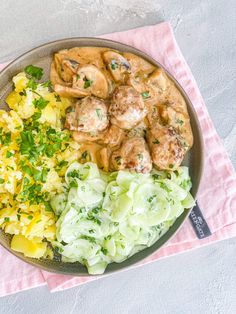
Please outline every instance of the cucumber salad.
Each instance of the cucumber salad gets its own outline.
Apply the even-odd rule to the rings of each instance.
[[[87,267],[89,274],[103,274],[108,264],[113,262],[120,263],[139,251],[151,246],[163,235],[186,208],[191,208],[194,204],[194,200],[190,193],[191,183],[187,167],[182,166],[174,171],[158,171],[154,169],[148,174],[143,174],[122,170],[116,172],[108,173],[101,171],[95,163],[89,162],[82,164],[74,161],[68,168],[65,174],[64,192],[56,195],[51,199],[51,206],[58,217],[56,224],[56,239],[53,243],[62,256],[62,260],[66,262],[79,262]]]

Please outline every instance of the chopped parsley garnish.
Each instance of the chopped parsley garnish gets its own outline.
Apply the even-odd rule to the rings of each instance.
[[[105,255],[107,255],[108,251],[106,248],[102,247],[101,250],[101,252]]]
[[[52,88],[52,84],[50,80],[47,81],[41,84],[44,88],[45,87]]]
[[[143,159],[143,154],[139,154],[137,155],[139,160],[142,161]]]
[[[56,100],[56,102],[61,102],[61,99],[59,95],[58,94],[54,94],[54,96]]]
[[[110,66],[112,70],[116,70],[118,67],[118,63],[114,60],[112,60]]]
[[[84,89],[86,89],[90,87],[92,85],[93,81],[92,80],[88,80],[85,76],[84,81]]]
[[[79,80],[80,79],[80,75],[78,73],[76,76],[76,80]]]
[[[30,220],[34,219],[33,218],[33,216],[32,215],[28,215],[27,219],[28,218]]]
[[[31,65],[27,65],[29,66],[25,67],[24,71],[30,76],[38,80],[40,80],[42,78],[43,74],[43,69],[39,67]]]
[[[88,241],[95,244],[96,243],[96,239],[93,237],[85,235],[83,235],[82,234],[81,239],[89,240]]]
[[[27,96],[26,90],[24,89],[18,94],[22,96]]]
[[[10,220],[10,218],[8,217],[4,217],[4,222],[9,222]]]
[[[97,117],[98,115],[99,120],[102,120],[103,116],[102,118],[102,110],[97,108],[96,111]]]
[[[3,178],[0,178],[0,184],[3,184],[5,181]]]
[[[6,158],[9,158],[13,156],[15,154],[10,151],[7,151],[6,154]]]
[[[157,196],[158,195],[153,195],[146,200],[150,203],[152,203],[152,202]]]
[[[29,175],[29,177],[32,173],[31,169],[29,168],[31,167],[24,165],[26,166],[22,166],[22,171]]]
[[[117,156],[113,159],[115,159],[117,165],[121,165],[121,156]]]
[[[171,169],[175,167],[174,166],[173,164],[169,164],[169,168]]]
[[[177,119],[176,122],[177,123],[182,126],[184,122],[184,121],[180,119]]]
[[[88,214],[88,218],[86,219],[91,220],[93,221],[99,225],[101,225],[101,220],[100,220],[97,218],[93,216]]]
[[[160,144],[160,141],[157,139],[156,139],[151,143],[156,144]]]
[[[35,91],[37,88],[37,83],[32,79],[31,78],[28,82],[26,87],[32,89],[30,90]]]
[[[168,192],[171,192],[171,188],[170,190],[167,185],[163,182],[160,182],[160,187]]]
[[[154,180],[158,180],[162,177],[161,176],[157,174],[153,174],[152,177]]]
[[[34,121],[38,120],[41,116],[41,112],[37,112],[33,114],[32,117],[31,117],[33,121]]]
[[[62,168],[68,165],[68,161],[63,160],[59,162],[57,166],[57,168],[61,169]]]
[[[144,100],[145,99],[150,98],[150,96],[149,91],[144,91],[146,92],[142,92],[141,94]]]
[[[2,144],[4,146],[8,146],[10,144],[11,140],[11,132],[8,132],[3,135],[1,133],[0,138],[0,144]]]
[[[86,151],[84,151],[81,156],[82,159],[86,159],[86,158],[88,154],[88,152]]]
[[[35,107],[36,108],[40,109],[44,109],[47,105],[49,102],[49,101],[44,99],[44,98],[40,96],[40,98],[36,99],[33,100],[33,104]]]

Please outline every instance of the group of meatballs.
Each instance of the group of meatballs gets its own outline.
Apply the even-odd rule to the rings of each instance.
[[[104,75],[103,80],[108,78],[98,66],[89,64],[81,65],[76,61],[70,61],[66,69],[71,71],[72,79],[70,83],[64,80],[65,84],[55,84],[54,88],[60,95],[75,97],[74,92],[81,93],[78,100],[70,107],[66,115],[65,127],[71,131],[75,140],[81,143],[98,143],[102,148],[98,151],[100,162],[100,167],[107,171],[111,171],[127,169],[141,173],[147,173],[151,171],[153,166],[159,170],[175,170],[181,163],[186,153],[192,145],[192,135],[190,123],[184,99],[175,86],[166,75],[163,70],[155,68],[151,73],[147,73],[137,66],[143,63],[134,62],[132,58],[125,58],[120,52],[108,51],[103,59],[110,76],[114,82],[112,91],[109,92],[109,81],[107,86],[107,90],[104,95],[104,85],[99,84],[103,90],[98,88],[93,92],[92,84],[97,84],[96,80],[101,79],[96,72],[91,74],[91,69],[99,72]],[[82,78],[82,83],[74,84],[76,78],[78,82]],[[90,72],[86,71],[89,67]],[[63,80],[63,74],[60,79]]]

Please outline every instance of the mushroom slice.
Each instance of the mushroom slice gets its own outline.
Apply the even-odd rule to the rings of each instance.
[[[111,124],[110,126],[104,133],[100,140],[98,141],[99,143],[107,145],[112,148],[120,146],[125,134],[123,130],[118,127],[118,126]]]
[[[103,135],[102,133],[92,134],[80,131],[73,131],[72,134],[73,139],[77,142],[81,143],[88,142],[94,142],[100,140]]]
[[[65,58],[65,55],[60,53],[56,53],[54,56],[54,61],[56,70],[60,77],[64,82],[71,83],[73,75],[76,73],[75,63],[76,61]],[[78,64],[77,65],[78,67]]]
[[[125,58],[119,53],[115,51],[110,50],[103,53],[103,58],[112,76],[116,82],[120,82],[124,83],[125,82],[127,73],[129,73],[131,68],[130,64],[127,60],[126,58]]]
[[[147,84],[152,86],[152,88],[156,89],[159,91],[163,92],[167,90],[169,84],[168,83],[168,79],[166,76],[166,75],[162,69],[155,69],[150,75],[147,80]]]
[[[102,169],[103,170],[107,172],[109,171],[109,161],[111,154],[111,152],[109,148],[105,147],[104,147],[100,150],[99,150],[97,154],[98,156],[99,165]]]
[[[79,67],[76,74],[73,76],[73,80],[72,87],[81,91],[85,94],[88,95],[92,95],[91,94],[97,97],[102,98],[104,99],[108,97],[108,84],[107,80],[105,76],[95,65],[87,64]]]
[[[128,61],[131,67],[132,73],[136,73],[140,71],[141,71],[146,74],[149,74],[153,72],[155,68],[156,67],[141,57],[138,56],[131,53],[123,53],[124,56]]]
[[[54,87],[55,92],[61,96],[64,97],[72,97],[81,98],[89,95],[89,93],[83,90],[76,88],[65,86],[59,84],[55,84]]]

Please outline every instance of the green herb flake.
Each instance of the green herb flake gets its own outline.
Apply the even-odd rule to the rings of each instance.
[[[142,161],[143,159],[143,154],[139,154],[137,155],[139,160]]]
[[[40,80],[42,78],[43,74],[43,69],[39,67],[33,65],[29,65],[24,69],[25,73],[34,78],[38,80]]]
[[[82,159],[86,159],[86,158],[88,154],[88,152],[86,151],[84,151],[81,156]]]
[[[26,87],[32,89],[30,90],[35,91],[37,88],[37,83],[32,79],[31,78],[28,82]]]
[[[35,107],[36,108],[41,109],[41,110],[45,108],[49,102],[49,101],[44,99],[44,98],[40,96],[40,98],[36,99],[33,100],[33,104]]]
[[[4,222],[9,222],[10,220],[10,218],[8,217],[4,217]]]
[[[57,166],[59,169],[60,169],[68,165],[68,161],[63,160],[59,162]]]
[[[19,214],[17,214],[17,220],[20,221],[21,215]]]
[[[58,94],[54,94],[54,96],[56,100],[56,102],[61,102],[61,99],[59,95]]]
[[[28,215],[27,217],[30,221],[31,219],[32,221],[33,217],[32,215]]]
[[[84,80],[84,89],[87,89],[88,88],[92,85],[93,81],[92,80],[88,80],[86,77]]]
[[[31,176],[32,172],[30,167],[26,165],[24,166],[22,166],[22,171],[30,176]]]
[[[157,139],[156,139],[151,143],[156,144],[160,144],[160,141]]]
[[[121,158],[122,160],[121,156],[117,156],[113,159],[115,159],[117,165],[121,165]]]
[[[168,188],[167,184],[163,182],[160,182],[160,187],[168,192],[168,193],[172,191],[172,190]]]
[[[13,156],[15,154],[10,151],[7,151],[6,154],[6,158],[9,158]]]
[[[33,121],[34,121],[38,120],[41,116],[41,112],[37,112],[33,114],[32,117],[31,117]]]
[[[169,164],[169,168],[172,169],[174,168],[174,165],[173,164]]]
[[[182,126],[184,123],[184,121],[180,119],[178,119],[177,118],[176,123]]]
[[[8,146],[10,144],[11,140],[11,132],[9,132],[5,133],[6,134],[0,136],[0,144],[2,144],[4,146]]]
[[[52,84],[50,80],[47,81],[41,84],[43,87],[52,88]]]
[[[27,96],[27,93],[25,89],[24,89],[18,94],[21,96]]]
[[[102,247],[101,250],[101,252],[105,255],[107,255],[108,251],[106,248]]]
[[[45,207],[45,211],[49,212],[53,212],[52,208],[48,202],[44,202]]]
[[[112,70],[116,70],[118,67],[118,63],[114,60],[112,60],[110,66]]]
[[[5,181],[3,178],[0,178],[0,184],[3,184]]]
[[[76,80],[79,80],[80,79],[80,75],[78,73],[76,76]]]
[[[141,95],[143,99],[147,99],[151,97],[150,96],[149,91],[144,91],[146,92],[142,92]]]
[[[93,237],[85,235],[83,235],[82,234],[81,239],[89,240],[88,241],[94,244],[96,244],[96,239]]]
[[[97,108],[96,111],[97,117],[98,115],[99,120],[102,120],[103,116],[102,115],[102,110]]]

